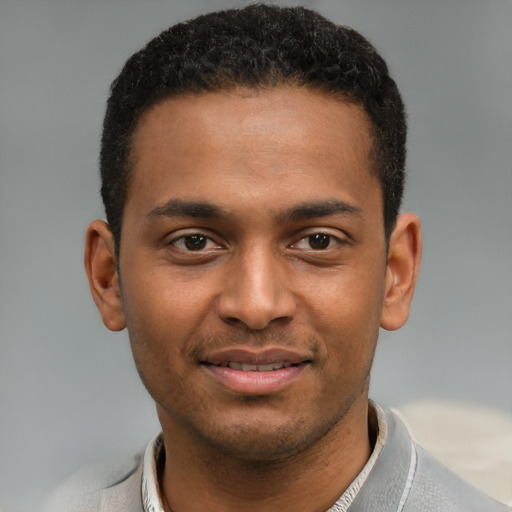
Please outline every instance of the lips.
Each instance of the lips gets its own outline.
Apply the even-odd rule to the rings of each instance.
[[[292,363],[288,362],[277,362],[266,364],[250,364],[231,361],[229,362],[224,362],[216,366],[224,367],[228,367],[234,370],[248,372],[252,371],[263,372],[278,370],[292,366]]]
[[[212,352],[206,354],[202,362],[205,364],[209,364],[217,366],[227,366],[231,364],[237,364],[253,366],[265,366],[273,364],[280,365],[278,369],[283,365],[289,366],[298,364],[311,360],[311,354],[278,347],[269,347],[262,349],[253,349],[245,346],[237,347],[239,346]],[[248,371],[256,371],[252,369]]]
[[[299,378],[312,361],[309,354],[296,352],[280,348],[272,348],[256,351],[244,348],[232,348],[209,354],[201,363],[210,376],[231,392],[244,395],[266,395],[276,393],[289,386]]]

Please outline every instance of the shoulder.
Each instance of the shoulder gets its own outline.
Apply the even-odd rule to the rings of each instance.
[[[509,507],[494,500],[472,485],[466,482],[445,466],[439,462],[429,453],[420,446],[416,444],[416,451],[417,457],[414,477],[411,482],[410,491],[403,512],[470,512],[508,512],[512,511]]]
[[[401,407],[399,412],[418,443],[442,463],[451,469],[462,478],[501,502],[512,505],[512,414],[504,410],[480,404],[449,400],[424,399],[414,401]]]
[[[491,452],[492,445],[496,440],[503,441],[503,437],[494,428],[492,438],[486,435],[485,429],[476,429],[474,410],[470,415],[461,404],[451,404],[443,408],[439,403],[421,403],[415,408],[410,407],[391,413],[395,421],[404,421],[412,442],[414,459],[409,476],[407,495],[403,512],[413,511],[446,512],[478,511],[487,512],[511,512],[512,509],[488,496],[480,487],[508,502],[509,495],[499,494],[499,488],[496,484],[509,478],[501,471],[496,471],[493,465],[485,465],[485,474],[477,475],[464,471],[468,466],[480,467],[489,456],[485,451]],[[475,452],[474,447],[475,442],[489,449]],[[495,485],[489,485],[486,480],[495,481]],[[465,480],[472,476],[472,484]],[[449,457],[443,447],[448,447]],[[442,464],[437,457],[443,459]]]
[[[99,512],[103,511],[134,512],[142,512],[141,495],[141,478],[142,466],[141,455],[120,457],[99,463],[82,469],[74,474],[57,487],[48,499],[44,511],[49,512]]]

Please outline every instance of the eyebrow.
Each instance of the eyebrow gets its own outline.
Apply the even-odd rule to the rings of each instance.
[[[209,202],[195,201],[187,201],[175,199],[171,199],[163,205],[157,207],[150,211],[147,215],[148,218],[157,217],[177,217],[210,218],[218,218],[225,217],[227,214],[222,208]]]
[[[293,221],[297,221],[340,214],[359,214],[363,211],[361,208],[343,201],[335,200],[328,200],[330,201],[310,202],[305,202],[277,216],[279,222]]]
[[[279,223],[291,222],[329,216],[339,214],[360,214],[362,210],[361,208],[343,201],[335,200],[327,200],[329,201],[305,202],[293,207],[290,209],[275,215],[275,219]],[[228,212],[221,207],[210,202],[196,201],[188,201],[176,199],[171,199],[161,206],[156,207],[147,214],[147,218],[162,217],[186,217],[208,219],[216,219],[228,217]]]

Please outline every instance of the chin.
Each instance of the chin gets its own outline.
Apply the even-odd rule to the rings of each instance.
[[[249,462],[276,462],[288,459],[298,454],[306,447],[310,444],[306,440],[298,438],[296,429],[279,429],[266,432],[260,428],[256,430],[252,427],[250,428],[239,428],[231,432],[223,432],[221,436],[210,437],[206,442],[218,453],[231,458]]]
[[[204,444],[220,456],[225,456],[242,461],[267,463],[287,461],[315,444],[329,432],[337,421],[312,425],[308,425],[301,421],[285,422],[280,424],[273,421],[266,422],[261,417],[259,422],[254,420],[228,425],[219,425],[216,430],[203,431],[200,435]]]

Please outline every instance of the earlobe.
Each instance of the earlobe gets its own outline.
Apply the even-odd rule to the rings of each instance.
[[[87,227],[85,246],[84,263],[89,285],[93,299],[101,315],[104,325],[112,331],[122,330],[126,325],[122,305],[122,300],[117,271],[114,243],[111,232],[107,224],[100,220],[95,220]]]
[[[390,238],[389,244],[385,294],[381,318],[381,327],[387,330],[396,330],[403,326],[407,321],[418,275],[420,265],[422,249],[421,225],[417,216],[411,213],[399,215],[396,226]]]

